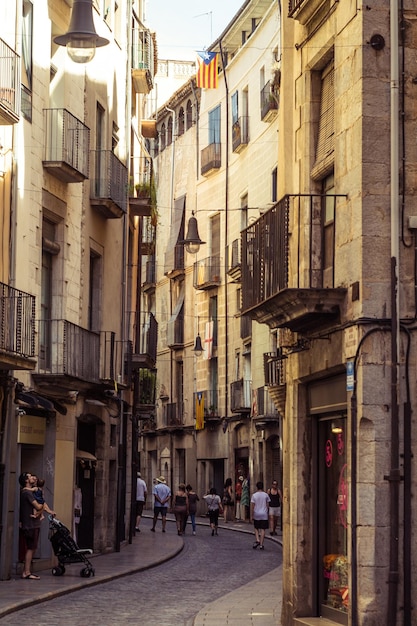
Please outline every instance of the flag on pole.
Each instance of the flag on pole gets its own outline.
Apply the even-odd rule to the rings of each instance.
[[[198,392],[196,395],[196,404],[195,408],[196,420],[196,430],[200,430],[204,429],[204,396],[203,392]]]
[[[217,89],[217,80],[218,66],[217,53],[206,51],[197,51],[198,68],[196,77],[197,87],[209,89]]]

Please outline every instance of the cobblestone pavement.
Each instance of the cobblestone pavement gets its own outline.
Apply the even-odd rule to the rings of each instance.
[[[184,550],[175,558],[156,567],[92,587],[87,586],[77,591],[12,614],[1,619],[1,625],[25,626],[31,624],[54,626],[99,626],[132,624],[165,626],[190,625],[194,623],[194,618],[206,605],[255,580],[257,585],[268,579],[264,575],[281,565],[281,547],[277,542],[267,541],[264,552],[252,549],[253,535],[219,528],[219,536],[212,537],[208,526],[198,526],[196,536],[192,536],[190,530],[184,537]],[[232,623],[217,614],[216,622],[210,621],[210,617],[204,610],[196,624],[221,624]],[[150,520],[142,519],[141,534],[134,538],[134,542],[146,541],[150,526]],[[167,533],[175,533],[175,526],[171,522],[167,527]],[[244,595],[251,594],[249,586]],[[223,599],[222,610],[227,612]],[[154,536],[161,532],[160,525]],[[255,620],[247,623],[262,623]]]

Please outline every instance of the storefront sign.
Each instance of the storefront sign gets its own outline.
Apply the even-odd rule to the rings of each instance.
[[[18,436],[17,443],[24,444],[44,445],[45,443],[46,422],[45,418],[28,415],[19,415],[18,420]]]

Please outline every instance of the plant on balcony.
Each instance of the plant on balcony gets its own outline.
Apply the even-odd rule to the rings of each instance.
[[[139,404],[144,405],[151,405],[155,403],[156,391],[156,371],[151,370],[142,368],[139,371]]]

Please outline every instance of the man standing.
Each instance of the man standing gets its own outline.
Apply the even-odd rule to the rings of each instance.
[[[136,498],[136,526],[135,528],[136,532],[141,532],[139,527],[143,510],[144,505],[146,501],[147,495],[147,486],[145,482],[142,478],[140,472],[137,472]]]
[[[156,479],[156,483],[153,489],[154,501],[154,510],[153,525],[150,530],[155,533],[155,528],[159,514],[161,514],[162,522],[162,532],[165,532],[166,522],[166,517],[168,508],[168,504],[171,498],[171,492],[170,488],[166,484],[165,477],[161,476]]]
[[[22,579],[38,580],[40,577],[31,572],[32,560],[38,546],[41,521],[40,517],[34,517],[33,510],[42,511],[44,506],[39,504],[34,495],[34,489],[36,486],[36,477],[26,472],[20,475],[18,480],[21,488],[20,497],[20,541],[23,552],[20,556],[24,564],[23,566]]]
[[[253,520],[256,541],[254,542],[253,547],[255,549],[259,546],[262,551],[264,548],[264,544],[265,532],[268,527],[268,518],[270,497],[264,490],[264,486],[262,480],[256,483],[257,491],[252,496],[250,504],[250,519]]]

